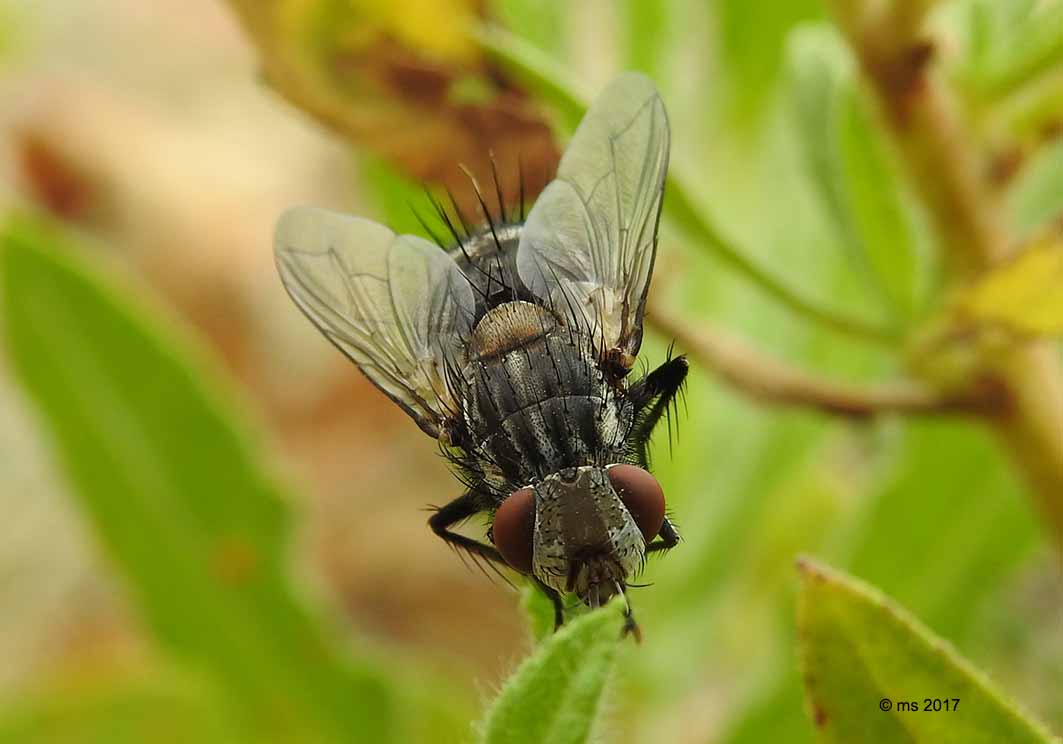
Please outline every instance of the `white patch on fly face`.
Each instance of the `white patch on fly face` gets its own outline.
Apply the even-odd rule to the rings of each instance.
[[[574,490],[558,491],[553,477],[548,478],[537,493],[534,541],[534,573],[544,583],[561,592],[565,591],[573,561],[577,562],[577,572],[574,589],[578,595],[586,591],[589,577],[599,570],[577,557],[590,544],[566,544],[566,530],[561,521],[561,512],[571,505],[571,499],[585,497],[594,505],[585,518],[604,521],[605,532],[602,536],[608,542],[608,546],[602,545],[601,558],[611,559],[620,573],[609,572],[622,583],[641,567],[646,541],[627,508],[610,487],[606,487],[604,472],[588,466],[580,470],[592,471],[589,482],[581,483],[582,487],[592,489],[582,494]]]

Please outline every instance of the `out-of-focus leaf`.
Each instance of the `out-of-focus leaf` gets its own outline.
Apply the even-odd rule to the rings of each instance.
[[[538,97],[557,109],[564,129],[569,133],[574,131],[589,105],[591,93],[576,82],[565,67],[541,49],[520,36],[496,24],[484,24],[473,29],[474,36],[488,54],[495,55],[508,72],[533,91]]]
[[[995,47],[1007,34],[1012,33],[1028,16],[1038,0],[974,0],[968,6],[969,20],[967,32],[967,64],[975,68],[986,65],[986,58],[992,54]]]
[[[1004,325],[1017,333],[1035,335],[1063,335],[1063,241],[1048,240],[1029,247],[1013,260],[992,270],[967,290],[959,302],[959,311],[972,321]]]
[[[475,190],[457,165],[465,165],[483,185],[491,182],[491,153],[499,164],[505,194],[517,195],[518,162],[524,165],[525,191],[536,195],[552,174],[559,155],[551,130],[537,106],[484,61],[467,31],[476,16],[477,4],[454,0],[440,5],[420,0],[414,6],[363,0],[352,4],[341,0],[229,0],[258,50],[265,80],[292,103],[355,144],[385,159],[414,181],[446,185],[469,215],[476,214]]]
[[[1049,223],[1063,215],[1063,142],[1055,142],[1043,150],[1021,173],[1019,177],[1009,190],[1008,203],[1016,224],[1022,230],[1031,231]]]
[[[799,647],[810,712],[821,742],[891,742],[963,742],[967,744],[1006,742],[1013,744],[1049,744],[1052,736],[1008,701],[977,670],[906,611],[873,588],[808,558],[798,563],[802,582],[798,605]],[[947,700],[954,710],[923,711],[924,698]],[[916,704],[915,711],[903,710],[900,702]]]
[[[971,627],[976,608],[1030,552],[1036,541],[1037,525],[1024,500],[1022,486],[990,434],[957,421],[929,420],[908,422],[891,434],[897,441],[890,469],[883,477],[855,534],[846,565],[848,571],[866,578],[920,615],[935,631],[962,643]]]
[[[837,140],[837,126],[840,91],[849,86],[852,78],[852,62],[845,48],[832,30],[817,25],[798,29],[790,37],[788,50],[792,81],[792,105],[807,167],[828,211],[842,225],[845,232],[851,232],[848,221]]]
[[[227,715],[221,697],[214,693],[185,684],[154,681],[148,683],[128,684],[100,691],[54,694],[40,701],[25,702],[0,713],[0,744],[140,744],[148,741],[162,744],[187,742],[229,744],[254,740],[242,736]]]
[[[972,7],[970,37],[970,58],[964,71],[965,79],[984,100],[1007,95],[1042,74],[1054,71],[1063,60],[1063,0],[1048,0],[1044,2],[1033,2],[1029,0],[980,0]]]
[[[848,87],[841,103],[839,130],[839,143],[843,176],[848,196],[848,204],[855,232],[871,270],[881,285],[894,311],[903,319],[909,318],[917,312],[921,303],[924,280],[919,228],[911,207],[906,203],[896,170],[889,159],[888,152],[871,113],[855,87]]]
[[[503,27],[509,29],[542,52],[555,58],[563,59],[568,57],[568,31],[571,6],[560,0],[492,0],[490,4],[491,10],[489,16]]]
[[[235,706],[241,727],[259,740],[390,741],[398,732],[396,693],[376,663],[349,658],[323,631],[290,591],[285,546],[291,520],[275,484],[263,473],[257,448],[237,426],[223,401],[186,360],[185,345],[169,331],[146,319],[152,314],[61,253],[58,238],[27,219],[13,219],[0,234],[4,331],[14,370],[38,406],[79,502],[112,560],[124,574],[147,626],[167,649],[190,665],[209,674]]]
[[[789,744],[803,744],[814,741],[814,732],[808,721],[801,692],[801,681],[795,668],[790,675],[779,674],[775,685],[743,711],[720,744],[765,744],[769,742],[785,742]]]
[[[700,495],[682,514],[682,523],[699,525],[693,535],[686,529],[688,541],[679,546],[685,551],[683,585],[698,587],[699,591],[677,595],[670,612],[691,613],[690,624],[702,623],[706,605],[730,578],[734,556],[741,553],[756,536],[764,530],[765,510],[774,508],[773,496],[781,493],[822,443],[825,425],[811,417],[790,416],[780,422],[748,411],[745,401],[716,401],[717,413],[703,430],[698,421],[686,424],[712,443],[711,447],[678,453],[675,462],[664,465],[665,472],[671,474],[679,490]],[[711,456],[711,467],[703,467]]]
[[[790,61],[794,118],[809,174],[837,234],[867,277],[869,290],[902,323],[916,312],[922,287],[919,235],[914,215],[905,200],[898,175],[873,118],[855,83],[852,60],[834,31],[817,26],[797,29],[790,39]]]
[[[792,0],[782,3],[765,0],[716,0],[713,4],[717,12],[721,57],[728,74],[725,80],[729,82],[736,110],[739,114],[756,114],[771,92],[777,79],[781,64],[785,38],[796,24],[816,19],[822,15],[821,4],[812,0]]]
[[[487,744],[580,744],[590,737],[600,708],[604,688],[620,643],[624,608],[623,599],[618,597],[605,607],[574,619],[540,645],[533,656],[524,661],[505,685],[488,712],[482,728],[482,741]]]
[[[869,578],[919,613],[934,630],[962,642],[970,634],[978,606],[1008,577],[1034,546],[1038,527],[1023,501],[1021,487],[990,435],[957,421],[907,422],[899,432],[885,431],[882,436],[898,440],[870,503],[842,552],[850,571]],[[751,733],[774,730],[772,720],[794,720],[802,710],[797,678],[790,675],[734,723],[732,744],[758,741]]]
[[[657,469],[684,539],[679,546],[651,564],[653,590],[632,593],[632,600],[652,653],[635,655],[622,677],[624,688],[654,711],[654,717],[641,726],[651,741],[677,726],[673,722],[689,705],[688,695],[705,695],[712,681],[741,676],[721,694],[730,698],[771,667],[782,665],[773,657],[785,652],[774,632],[776,625],[777,584],[773,583],[779,571],[756,550],[779,537],[768,516],[792,479],[796,479],[822,445],[826,424],[810,416],[787,415],[781,419],[751,408],[748,403],[718,394],[706,400],[703,382],[694,381],[690,393],[690,416],[682,422],[676,457],[669,459],[664,443],[658,443]],[[758,586],[755,581],[768,577],[768,586]],[[816,504],[812,510],[830,519]],[[785,566],[792,565],[792,554],[785,557]]]
[[[418,219],[419,214],[430,226],[439,221],[429,212],[431,205],[423,187],[407,178],[392,165],[378,157],[367,156],[359,159],[359,173],[362,183],[368,192],[368,201],[377,208],[372,217],[399,234],[425,234],[425,229]],[[440,231],[439,238],[448,242],[451,236]]]
[[[1054,732],[1063,734],[1063,697],[1058,692],[1063,689],[1063,624],[1060,613],[1063,606],[1063,582],[1061,578],[1058,552],[1050,544],[1046,544],[981,606],[972,635],[971,647],[977,649],[979,665],[992,671],[994,679],[1020,701]]]
[[[673,9],[668,2],[649,3],[642,0],[625,0],[621,9],[622,41],[628,68],[640,71],[656,79],[663,66],[669,51],[668,37],[670,18]]]
[[[880,343],[894,341],[896,336],[892,330],[841,315],[802,295],[751,258],[748,250],[728,239],[712,216],[710,207],[699,198],[686,169],[690,165],[673,151],[664,201],[665,215],[692,238],[696,245],[720,260],[766,294],[802,316],[842,333]],[[483,26],[475,33],[480,43],[536,93],[557,107],[569,129],[575,127],[586,108],[588,97],[571,79],[564,69],[519,37],[492,26]]]

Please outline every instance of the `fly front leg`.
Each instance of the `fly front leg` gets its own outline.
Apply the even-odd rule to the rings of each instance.
[[[476,557],[480,557],[492,562],[508,566],[496,548],[469,537],[451,531],[450,527],[484,510],[474,491],[467,491],[464,494],[440,508],[429,518],[428,523],[434,533],[450,545],[465,551]]]
[[[628,398],[635,404],[635,422],[629,436],[629,441],[635,449],[634,453],[640,465],[646,469],[648,465],[648,444],[652,431],[674,402],[677,395],[682,389],[689,367],[685,357],[679,356],[668,360],[632,386],[628,392]]]
[[[660,530],[656,539],[646,547],[646,553],[668,550],[676,546],[680,542],[680,537],[675,527],[669,519],[665,517]]]

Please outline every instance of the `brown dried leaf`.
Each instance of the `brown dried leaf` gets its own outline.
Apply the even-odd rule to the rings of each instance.
[[[434,26],[414,12],[386,13],[378,2],[340,5],[322,0],[230,1],[259,52],[265,80],[287,99],[353,143],[385,158],[410,178],[449,189],[463,212],[470,217],[478,213],[475,190],[458,166],[463,165],[481,185],[493,191],[491,155],[497,160],[505,200],[514,204],[518,191],[518,170],[523,170],[525,195],[535,196],[552,175],[559,153],[550,128],[534,103],[477,53],[465,34],[466,23],[476,15],[475,3],[449,2],[445,23]]]

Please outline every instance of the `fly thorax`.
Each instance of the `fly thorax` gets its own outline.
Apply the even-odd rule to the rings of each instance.
[[[470,339],[469,350],[473,357],[483,361],[502,356],[507,352],[521,347],[545,336],[557,327],[557,320],[547,309],[539,305],[522,301],[512,301],[497,306],[488,311],[477,324]]]
[[[574,592],[589,604],[595,605],[616,593],[639,568],[644,557],[645,541],[638,527],[611,484],[604,469],[595,466],[565,469],[546,478],[535,489],[535,524],[533,544],[533,570],[536,577],[559,592]]]

